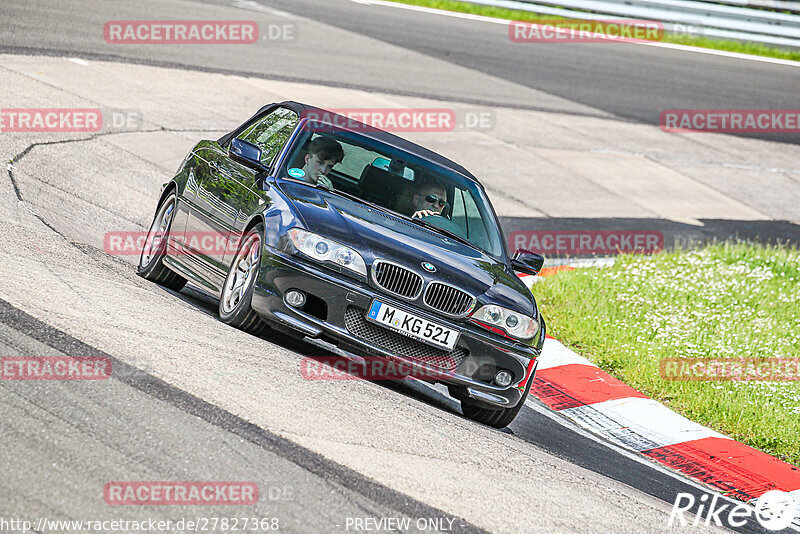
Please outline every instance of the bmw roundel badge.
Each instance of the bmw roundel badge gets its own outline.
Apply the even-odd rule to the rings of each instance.
[[[422,267],[427,271],[432,273],[436,271],[436,267],[431,263],[427,262],[422,262]]]

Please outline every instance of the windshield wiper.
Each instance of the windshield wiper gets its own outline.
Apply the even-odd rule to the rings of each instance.
[[[389,211],[381,206],[371,202],[363,199],[357,196],[350,193],[332,188],[320,183],[314,184],[309,184],[316,188],[323,190],[327,192],[333,193],[343,197],[363,204],[373,208],[378,209],[382,211]]]
[[[420,218],[415,218],[405,217],[415,224],[433,230],[468,246],[480,252],[484,252],[481,248],[455,233],[423,220]]]

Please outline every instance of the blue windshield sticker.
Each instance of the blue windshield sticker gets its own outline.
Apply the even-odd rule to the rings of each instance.
[[[289,176],[293,177],[294,178],[302,178],[305,176],[305,172],[302,169],[298,168],[290,168],[288,171]]]

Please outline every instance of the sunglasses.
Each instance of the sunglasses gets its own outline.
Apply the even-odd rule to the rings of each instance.
[[[441,199],[434,195],[428,195],[424,198],[428,203],[435,204],[442,208],[446,206],[447,205],[447,201],[443,199]]]

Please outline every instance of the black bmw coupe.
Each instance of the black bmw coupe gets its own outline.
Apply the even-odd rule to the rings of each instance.
[[[219,316],[223,322],[256,334],[273,332],[321,341],[354,358],[383,358],[445,383],[467,417],[498,428],[508,425],[517,415],[532,384],[545,335],[545,323],[530,292],[515,272],[535,274],[542,268],[542,256],[522,250],[510,257],[493,208],[482,185],[466,169],[431,151],[386,132],[326,111],[290,101],[266,106],[237,129],[217,140],[200,141],[185,158],[176,175],[164,186],[137,270],[142,277],[178,291],[188,280],[219,297]]]

